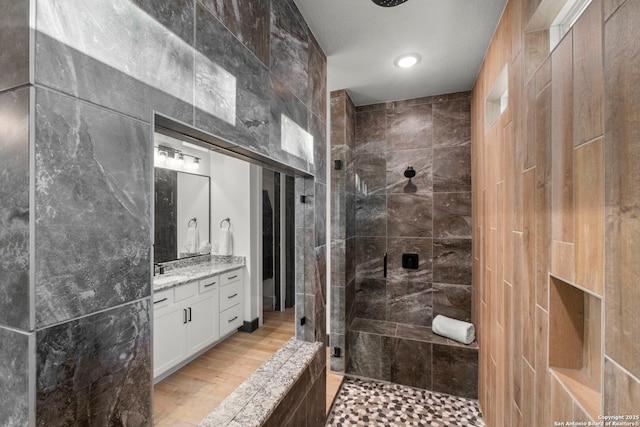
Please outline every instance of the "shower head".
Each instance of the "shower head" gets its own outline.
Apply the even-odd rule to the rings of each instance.
[[[410,179],[414,177],[415,177],[416,173],[413,167],[410,166],[405,170],[404,175],[405,177]]]
[[[407,1],[408,0],[372,0],[374,3],[380,6],[385,7],[392,7],[397,6]]]

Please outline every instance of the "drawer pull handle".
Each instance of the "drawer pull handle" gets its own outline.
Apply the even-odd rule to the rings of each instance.
[[[152,304],[157,304],[165,301],[168,300],[168,297],[166,297],[157,301],[153,301],[155,302]]]
[[[229,275],[228,280],[230,280],[234,279],[238,277],[237,275],[232,275],[234,276],[230,276]]]
[[[236,320],[237,318],[238,320],[238,316],[236,316],[234,317],[227,322],[230,323]]]
[[[236,293],[227,297],[229,298],[228,299],[234,298],[235,297],[239,295]]]
[[[205,288],[208,287],[215,285],[217,282],[212,282],[208,284],[205,284],[204,286]]]

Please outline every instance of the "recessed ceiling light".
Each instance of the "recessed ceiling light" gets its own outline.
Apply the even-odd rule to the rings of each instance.
[[[416,54],[405,54],[396,59],[395,63],[397,67],[404,68],[409,68],[415,66],[420,60],[420,55]]]

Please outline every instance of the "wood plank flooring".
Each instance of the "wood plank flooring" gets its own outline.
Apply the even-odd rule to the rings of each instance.
[[[264,312],[264,325],[252,333],[238,332],[154,386],[154,425],[161,427],[182,427],[195,426],[209,413],[214,409],[289,339],[295,334],[294,317],[294,308],[281,312]]]
[[[239,332],[211,349],[189,364],[154,386],[154,425],[160,427],[188,427],[195,426],[209,413],[214,409],[289,339],[295,335],[294,308],[282,312],[264,311],[264,325],[252,333]],[[328,412],[342,381],[342,376],[334,374],[327,370],[327,381],[326,408]],[[327,348],[327,361],[329,354]]]

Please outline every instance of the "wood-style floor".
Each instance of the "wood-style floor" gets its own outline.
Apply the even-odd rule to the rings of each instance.
[[[195,426],[287,341],[295,334],[294,309],[288,309],[284,312],[264,311],[264,325],[252,333],[237,333],[211,349],[207,352],[154,386],[154,425],[166,427],[186,427]],[[327,370],[327,412],[342,380],[342,376],[332,374]]]

